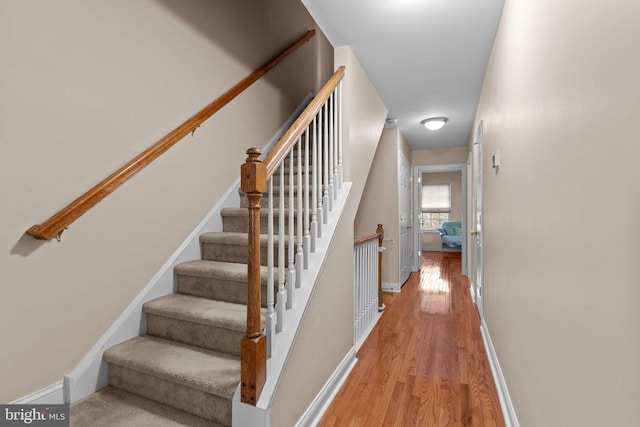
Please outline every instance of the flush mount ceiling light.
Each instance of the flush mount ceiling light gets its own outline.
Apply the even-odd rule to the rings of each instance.
[[[447,118],[443,117],[436,117],[432,118],[429,118],[421,121],[421,125],[422,124],[429,130],[433,131],[441,129],[445,124],[448,120]]]

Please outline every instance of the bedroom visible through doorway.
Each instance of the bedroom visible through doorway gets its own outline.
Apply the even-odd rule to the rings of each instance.
[[[467,238],[467,172],[465,164],[451,164],[448,165],[415,166],[415,183],[414,196],[416,201],[414,205],[416,217],[414,238],[417,262],[423,251],[456,252],[462,252],[462,273],[467,275],[467,250],[466,246]]]

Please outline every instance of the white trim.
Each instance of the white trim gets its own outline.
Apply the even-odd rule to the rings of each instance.
[[[374,320],[371,323],[367,328],[355,345],[355,349],[357,352],[364,343],[373,329],[375,327],[379,320],[382,316],[383,312],[377,311],[379,307],[375,307],[376,313],[374,316]]]
[[[29,405],[50,404],[64,404],[63,386],[63,382],[61,381],[34,392],[14,401],[8,404],[16,404],[20,405],[25,404]]]
[[[397,198],[396,203],[398,210],[398,277],[400,283],[406,282],[413,271],[418,271],[415,265],[414,248],[419,247],[414,244],[415,237],[414,226],[415,220],[413,216],[414,205],[413,200],[413,187],[414,185],[412,164],[403,153],[398,145],[397,150],[398,155],[397,160]],[[409,185],[408,188],[409,192],[407,201],[409,205],[407,215],[407,236],[409,247],[409,259],[406,260],[408,269],[404,278],[402,275],[402,270],[403,258],[402,260],[403,246],[400,237],[402,233],[401,227],[402,206],[400,206],[401,194],[403,190],[401,181],[402,177],[401,169],[407,166],[408,173],[406,179]]]
[[[117,344],[145,333],[146,329],[146,318],[142,312],[142,307],[145,302],[174,292],[175,283],[173,267],[178,263],[201,258],[199,235],[207,231],[222,231],[222,221],[219,211],[225,207],[236,207],[240,205],[240,196],[238,191],[240,180],[239,176],[200,223],[149,281],[141,291],[77,365],[72,372],[64,377],[64,403],[73,403],[93,393],[108,384],[108,376],[107,363],[103,361],[102,356],[107,349]],[[263,148],[263,153],[269,151],[300,114],[313,97],[309,94],[271,139]]]
[[[354,346],[348,353],[325,384],[316,397],[295,425],[295,427],[315,427],[319,422],[340,389],[348,377],[358,360],[356,358],[356,350]]]
[[[398,293],[401,291],[401,287],[399,283],[383,282],[382,285],[382,290],[385,291]]]
[[[481,318],[481,331],[490,366],[493,376],[503,414],[505,421],[506,427],[519,427],[519,425],[513,404],[509,394],[505,380],[486,324],[484,318]]]
[[[456,164],[422,165],[413,166],[413,172],[414,176],[413,183],[413,196],[414,200],[418,200],[420,196],[421,177],[423,173],[457,172],[461,172],[461,188],[463,201],[467,197],[465,191],[470,191],[466,187],[464,176],[466,163]],[[421,230],[420,219],[420,208],[418,203],[413,203],[414,230]],[[415,256],[413,260],[413,271],[419,271],[422,264],[422,258],[421,250],[414,251]],[[414,248],[421,248],[421,235],[422,231],[412,233],[414,241]],[[461,220],[464,234],[466,235],[468,226],[466,219],[463,215]],[[465,245],[467,238],[463,236],[463,253],[466,258],[468,249]]]
[[[271,408],[269,407],[265,409],[241,402],[240,392],[240,388],[239,386],[233,396],[232,405],[232,426],[245,427],[251,426],[254,427],[271,427]]]
[[[441,252],[451,252],[462,253],[461,248],[439,247],[441,246],[424,246],[423,248],[422,246],[422,251]]]
[[[476,304],[475,287],[473,282],[471,280],[470,283],[470,289],[469,287],[471,297],[474,304]]]

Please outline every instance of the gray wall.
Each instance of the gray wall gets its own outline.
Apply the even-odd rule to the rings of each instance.
[[[640,229],[636,225],[640,213],[639,122],[640,76],[640,3],[616,0],[609,2],[507,0],[485,79],[475,123],[484,122],[484,173],[485,316],[521,426],[631,427],[640,425],[637,401],[640,394],[640,276],[637,266],[640,253]],[[501,167],[497,174],[491,169],[490,156],[498,151],[501,155]]]
[[[202,0],[173,1],[163,0],[28,1],[8,0],[0,2],[0,118],[0,192],[4,209],[0,209],[0,270],[3,274],[0,290],[0,342],[6,343],[0,353],[0,402],[10,401],[61,380],[78,362],[194,228],[237,177],[248,147],[264,145],[307,94],[326,80],[333,70],[333,51],[321,33],[190,136],[73,224],[60,242],[38,242],[22,233],[34,224],[40,223],[138,154],[315,26],[302,4],[295,0],[250,1]]]

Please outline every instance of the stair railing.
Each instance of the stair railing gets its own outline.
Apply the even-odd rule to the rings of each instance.
[[[382,245],[384,236],[383,224],[378,224],[376,233],[368,236],[361,237],[354,239],[354,339],[356,343],[362,343],[375,322],[377,313],[383,311],[385,307],[382,301],[382,256],[385,249]]]
[[[194,132],[198,127],[282,61],[294,51],[316,34],[313,28],[297,41],[274,58],[245,78],[153,145],[130,161],[108,177],[41,224],[32,226],[26,233],[38,239],[49,240],[55,237],[60,240],[63,232],[68,226],[140,171],[190,133]]]
[[[241,401],[255,406],[266,381],[266,358],[271,355],[276,335],[284,330],[287,311],[293,307],[294,287],[301,287],[303,271],[308,268],[309,253],[315,253],[318,240],[323,237],[322,229],[328,218],[343,182],[342,151],[342,79],[346,70],[341,66],[328,81],[262,162],[260,149],[252,148],[247,151],[248,158],[241,168],[241,188],[248,198],[248,284],[247,331],[241,345]],[[266,245],[267,284],[267,309],[264,335],[261,320],[261,245]],[[267,192],[267,217],[266,238],[261,239],[261,198]],[[278,199],[278,207],[274,209],[274,193]],[[277,275],[275,260],[277,246]],[[274,288],[277,283],[277,296]]]

